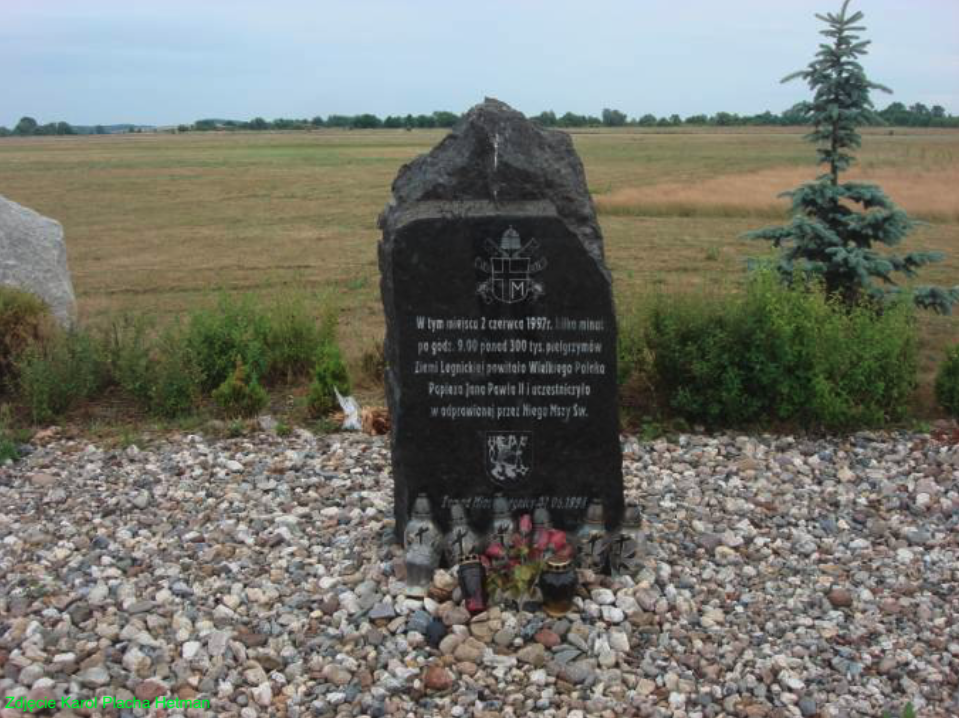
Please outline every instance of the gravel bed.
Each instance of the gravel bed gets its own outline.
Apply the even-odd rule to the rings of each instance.
[[[918,434],[864,434],[828,439],[692,435],[649,443],[623,438],[627,498],[643,506],[650,545],[644,570],[632,580],[587,575],[574,612],[560,620],[502,605],[472,619],[456,603],[404,598],[404,567],[392,535],[389,447],[385,439],[342,434],[319,437],[300,431],[284,439],[268,433],[228,441],[176,435],[147,449],[105,450],[89,442],[51,437],[19,463],[0,469],[0,696],[36,699],[89,698],[209,700],[209,708],[55,708],[46,715],[326,716],[330,715],[583,716],[880,716],[912,702],[919,716],[959,716],[959,449]],[[0,717],[24,714],[2,707]]]

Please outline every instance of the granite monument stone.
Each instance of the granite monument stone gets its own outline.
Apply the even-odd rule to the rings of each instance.
[[[477,531],[490,531],[495,496],[506,497],[515,516],[544,506],[556,527],[571,531],[581,524],[588,504],[601,501],[608,528],[618,527],[624,509],[618,425],[615,318],[610,275],[604,263],[603,241],[580,161],[568,134],[539,128],[506,104],[490,99],[470,110],[440,145],[402,168],[393,184],[392,199],[379,219],[383,234],[379,249],[382,294],[386,317],[387,400],[391,411],[396,532],[401,537],[416,495],[428,494],[436,522],[448,532],[452,505],[463,506]]]

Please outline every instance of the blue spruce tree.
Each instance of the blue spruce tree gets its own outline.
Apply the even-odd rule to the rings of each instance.
[[[791,198],[791,221],[784,226],[764,228],[746,236],[766,240],[782,251],[777,268],[786,283],[798,277],[823,281],[826,291],[851,305],[869,297],[880,302],[899,292],[893,273],[914,277],[921,266],[943,259],[941,253],[915,252],[902,256],[874,250],[875,245],[897,246],[917,224],[876,185],[854,182],[840,182],[840,174],[850,168],[855,157],[849,152],[862,146],[857,127],[882,123],[870,100],[870,90],[892,91],[869,80],[857,59],[865,53],[870,41],[860,40],[862,12],[846,15],[850,0],[845,0],[839,14],[816,15],[829,26],[820,33],[828,38],[807,68],[783,78],[783,83],[802,77],[813,92],[813,99],[796,107],[814,130],[804,138],[818,146],[819,162],[829,170],[812,181],[782,195]],[[959,299],[959,288],[919,287],[912,290],[916,305],[947,314]]]

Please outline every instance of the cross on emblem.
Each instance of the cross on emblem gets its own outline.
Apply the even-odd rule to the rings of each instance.
[[[507,303],[514,303],[525,299],[530,281],[529,274],[529,266],[530,262],[528,257],[492,257],[494,296],[502,302]]]
[[[477,257],[474,263],[479,270],[489,275],[487,279],[478,285],[477,292],[487,304],[497,301],[508,305],[521,302],[531,297],[535,299],[544,294],[543,284],[533,279],[533,275],[545,268],[547,264],[546,259],[542,258],[534,261],[531,254],[539,248],[539,243],[535,238],[523,245],[519,234],[511,225],[503,234],[498,244],[487,238],[485,243],[490,255],[488,259]]]

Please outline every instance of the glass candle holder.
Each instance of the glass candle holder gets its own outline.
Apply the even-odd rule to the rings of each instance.
[[[426,544],[415,544],[406,550],[406,595],[417,598],[426,596],[431,584],[434,572],[438,566],[438,555]]]
[[[576,569],[571,559],[549,559],[540,575],[539,584],[543,599],[543,610],[552,617],[562,617],[572,609],[577,585]]]
[[[486,571],[478,555],[470,554],[459,564],[458,577],[460,587],[466,609],[472,616],[487,610],[488,604],[488,598],[486,588]]]

